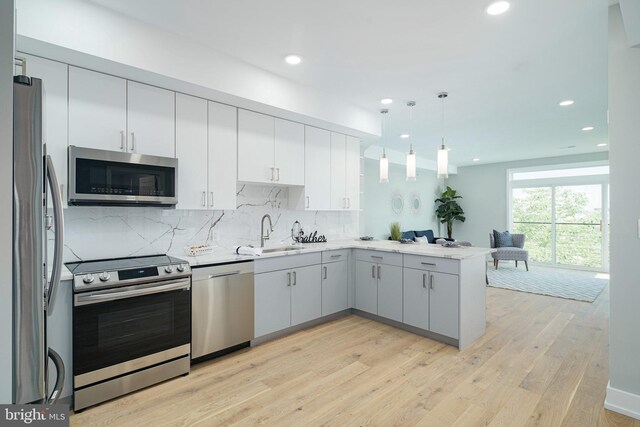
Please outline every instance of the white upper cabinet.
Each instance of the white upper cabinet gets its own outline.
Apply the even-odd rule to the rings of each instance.
[[[68,145],[67,120],[67,78],[68,68],[67,64],[28,55],[21,55],[26,61],[26,67],[28,75],[42,80],[45,94],[43,109],[44,116],[43,129],[43,138],[46,145],[46,153],[51,156],[60,187],[64,206],[67,202],[67,149]]]
[[[127,81],[128,94],[127,98],[128,138],[128,151],[134,153],[167,157],[175,157],[175,92],[135,82]]]
[[[69,66],[69,144],[83,147],[169,157],[175,157],[175,92],[83,69]]]
[[[176,209],[207,209],[208,188],[207,183],[208,164],[206,155],[208,148],[208,112],[207,100],[178,93],[176,97],[176,155],[179,160],[178,167],[178,202]]]
[[[296,188],[289,189],[289,205],[291,209],[300,210],[331,210],[331,134],[329,131],[309,126],[305,126],[305,143],[304,154],[305,160],[304,173],[305,177],[304,182],[304,187]]]
[[[233,107],[178,93],[176,97],[176,151],[179,162],[178,167],[178,192],[179,202],[176,208],[197,210],[210,209],[236,209],[236,169],[237,109]]]
[[[275,182],[274,154],[274,134],[275,122],[273,117],[241,109],[238,112],[238,181],[262,183],[271,183]]]
[[[330,180],[331,194],[331,210],[343,210],[347,208],[346,191],[346,174],[345,170],[346,166],[346,136],[344,135],[332,132],[331,135],[330,162],[330,166],[331,176]]]
[[[276,171],[276,177],[277,183],[285,185],[305,185],[305,130],[304,125],[286,120],[275,118],[274,141],[274,164]]]
[[[287,185],[304,185],[304,125],[262,114],[240,109],[238,113],[238,181],[259,183]]]
[[[346,152],[345,159],[346,163],[345,172],[346,173],[345,180],[346,187],[345,194],[348,210],[359,210],[360,188],[360,140],[350,136],[346,136]]]
[[[237,146],[237,108],[230,106],[209,101],[208,124],[209,128],[208,137],[208,157],[209,171],[208,186],[209,190],[208,199],[209,207],[213,209],[236,209]]]
[[[68,90],[69,96],[68,113],[69,145],[117,151],[122,151],[126,150],[127,114],[127,87],[126,80],[108,75],[70,66],[69,67],[69,85]]]

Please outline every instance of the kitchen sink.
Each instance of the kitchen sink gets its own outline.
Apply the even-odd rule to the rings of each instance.
[[[297,251],[304,250],[305,248],[301,246],[287,246],[285,247],[279,247],[273,248],[263,249],[262,253],[273,253],[280,252]]]

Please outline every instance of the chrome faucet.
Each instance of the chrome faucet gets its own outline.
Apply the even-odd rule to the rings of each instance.
[[[265,241],[270,239],[270,232],[273,232],[273,227],[271,218],[269,214],[265,214],[262,218],[261,223],[261,246],[259,247],[264,247]],[[265,233],[264,227],[265,221],[265,219],[268,219],[269,223],[269,228],[266,233],[266,236]]]

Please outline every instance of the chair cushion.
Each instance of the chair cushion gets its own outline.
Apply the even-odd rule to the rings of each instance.
[[[415,231],[416,237],[425,237],[427,238],[429,243],[435,243],[435,239],[433,231],[433,230],[428,229],[430,230],[427,230]]]
[[[493,231],[495,243],[495,247],[497,248],[506,247],[512,247],[514,246],[513,241],[511,234],[507,231],[503,232],[498,232],[498,231],[494,229]]]
[[[406,231],[402,232],[402,239],[414,240],[415,236],[416,238],[416,233],[413,231]]]
[[[491,255],[493,259],[503,260],[507,260],[528,261],[528,251],[520,248],[514,247],[500,247],[502,248],[497,248],[496,252],[492,252]]]

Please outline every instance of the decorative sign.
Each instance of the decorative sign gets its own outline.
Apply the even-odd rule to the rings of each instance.
[[[315,231],[305,236],[305,232],[301,230],[295,240],[298,243],[323,243],[328,241],[324,235],[317,235],[318,231]]]

